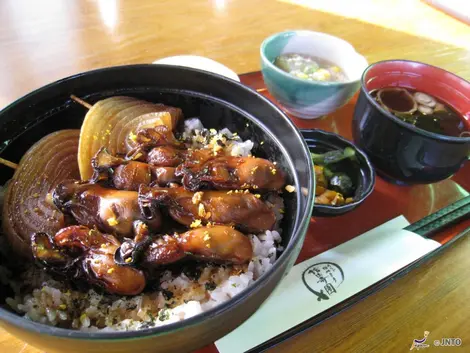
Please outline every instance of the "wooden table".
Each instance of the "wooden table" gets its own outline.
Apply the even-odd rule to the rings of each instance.
[[[193,54],[206,56],[221,62],[239,73],[259,70],[259,45],[265,36],[285,29],[300,28],[326,32],[339,36],[352,43],[370,62],[393,58],[418,60],[442,67],[470,80],[470,27],[416,0],[349,1],[265,0],[160,1],[73,0],[1,0],[0,8],[0,108],[30,91],[54,80],[82,71],[105,66],[151,62],[158,58],[178,54]],[[409,350],[413,338],[420,338],[425,330],[430,331],[433,338],[461,337],[464,347],[470,344],[470,331],[468,326],[470,309],[470,278],[467,273],[470,266],[470,239],[464,238],[441,255],[341,314],[269,351],[274,352],[369,352],[396,352]],[[4,352],[34,353],[39,351],[0,330],[0,345]]]

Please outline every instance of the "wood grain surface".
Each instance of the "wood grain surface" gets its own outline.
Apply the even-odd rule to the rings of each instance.
[[[143,0],[138,1],[112,0],[1,0],[0,8],[0,108],[34,89],[63,77],[94,68],[134,63],[148,63],[165,56],[184,54],[203,55],[221,62],[239,73],[259,70],[259,45],[264,38],[273,33],[288,29],[308,29],[331,33],[348,41],[371,62],[394,58],[418,60],[442,67],[470,80],[470,27],[416,0],[345,1],[271,0],[173,0],[165,1]],[[455,244],[443,254],[345,312],[269,351],[272,352],[408,352],[413,338],[421,338],[426,329],[432,340],[444,337],[460,337],[463,341],[462,351],[470,351],[470,278],[467,273],[470,266],[470,239],[466,238]],[[0,345],[2,352],[31,353],[39,352],[0,329]],[[450,351],[454,349],[430,347],[429,351]]]

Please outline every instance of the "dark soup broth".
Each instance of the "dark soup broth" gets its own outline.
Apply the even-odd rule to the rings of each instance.
[[[386,110],[390,112],[403,121],[416,127],[427,131],[443,135],[457,137],[469,136],[469,128],[468,123],[465,118],[448,104],[428,94],[407,88],[395,87],[389,87],[376,90],[370,92],[371,96]]]

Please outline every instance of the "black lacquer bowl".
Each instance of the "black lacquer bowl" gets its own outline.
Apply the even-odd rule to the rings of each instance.
[[[313,204],[314,180],[308,147],[299,132],[288,118],[275,106],[256,92],[235,81],[216,75],[192,69],[161,65],[133,65],[95,70],[64,79],[41,88],[18,100],[0,112],[0,129],[1,157],[17,162],[32,144],[50,132],[67,128],[79,128],[86,113],[85,108],[70,100],[69,95],[74,94],[92,103],[106,97],[118,95],[129,95],[182,108],[185,117],[200,117],[206,127],[217,128],[227,127],[236,132],[244,139],[251,139],[255,144],[254,155],[273,159],[286,171],[288,183],[295,186],[295,193],[285,193],[285,211],[282,228],[284,250],[272,268],[245,291],[231,300],[211,310],[178,323],[156,328],[130,332],[102,333],[89,333],[52,327],[26,320],[9,310],[5,304],[5,298],[1,296],[0,323],[6,330],[27,342],[48,352],[189,352],[213,342],[238,326],[255,312],[294,263],[301,248],[311,215]],[[12,176],[11,169],[1,166],[0,174],[2,184]]]
[[[351,211],[358,207],[374,190],[375,182],[375,171],[365,153],[348,140],[336,134],[318,129],[306,129],[301,132],[311,152],[318,153],[324,153],[333,150],[342,150],[348,147],[353,148],[356,152],[354,161],[345,161],[341,163],[342,169],[341,171],[346,173],[352,179],[355,189],[353,197],[354,201],[346,205],[338,206],[315,204],[313,211],[313,216],[337,216]]]
[[[470,132],[470,82],[447,71],[424,63],[404,60],[388,60],[372,64],[364,71],[361,83],[361,89],[355,108],[352,126],[354,140],[356,144],[366,152],[379,175],[390,182],[407,185],[420,184],[428,184],[440,181],[450,177],[458,171],[470,158],[470,137],[468,132],[460,137],[443,135],[418,128],[401,120],[378,104],[369,92],[388,87],[399,87],[415,90],[429,94],[451,106],[462,115],[462,122]]]

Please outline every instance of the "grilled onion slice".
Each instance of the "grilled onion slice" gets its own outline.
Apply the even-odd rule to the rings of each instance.
[[[123,155],[136,146],[135,140],[137,131],[141,129],[164,125],[173,130],[182,116],[181,109],[148,102],[131,97],[117,96],[98,101],[88,112],[81,128],[78,157],[81,180],[89,180],[92,176],[93,172],[91,161],[100,148],[104,147],[113,155]]]
[[[54,234],[65,225],[64,215],[52,204],[50,193],[58,183],[71,178],[79,179],[79,173],[77,161],[77,155],[80,130],[62,130],[47,135],[32,146],[22,158],[6,190],[3,207],[3,229],[14,251],[26,258],[32,258],[32,253],[30,247],[30,239],[33,234],[39,232]]]

